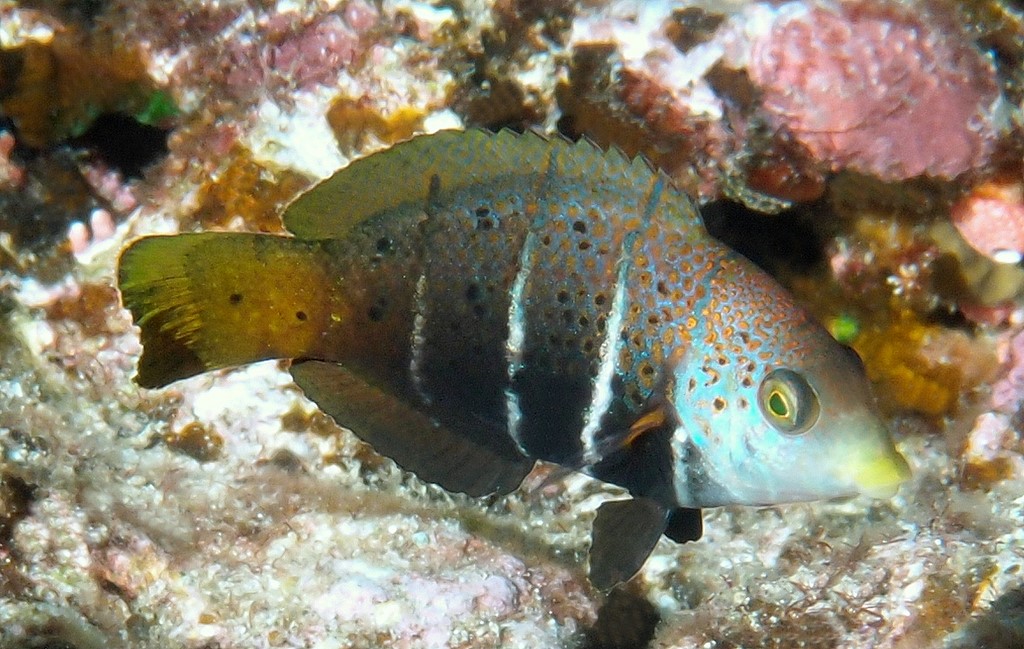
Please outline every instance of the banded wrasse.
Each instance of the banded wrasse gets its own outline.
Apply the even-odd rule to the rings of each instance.
[[[692,202],[644,161],[581,143],[527,133],[471,131],[423,135],[357,161],[298,197],[282,214],[289,236],[239,233],[195,233],[141,238],[122,252],[119,288],[142,333],[137,383],[152,389],[201,372],[274,358],[292,358],[291,375],[307,396],[334,419],[423,480],[472,495],[511,492],[539,459],[627,488],[632,498],[604,503],[597,512],[589,558],[591,581],[606,589],[634,575],[663,534],[679,542],[701,537],[701,508],[730,504],[769,504],[858,494],[889,495],[910,473],[876,410],[862,366],[854,353],[836,342],[769,276],[707,234]]]

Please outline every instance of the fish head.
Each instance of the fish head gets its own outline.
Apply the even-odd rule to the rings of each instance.
[[[910,475],[909,465],[894,445],[890,432],[876,406],[863,364],[853,350],[838,343],[770,278],[756,270],[744,266],[741,289],[729,288],[730,308],[713,307],[720,316],[709,318],[709,326],[716,326],[715,335],[702,338],[713,343],[695,360],[677,371],[674,398],[679,424],[673,441],[677,462],[675,474],[677,497],[684,506],[700,507],[730,504],[762,505],[860,495],[889,498]],[[737,319],[751,314],[750,303],[768,305],[770,314],[741,327]]]

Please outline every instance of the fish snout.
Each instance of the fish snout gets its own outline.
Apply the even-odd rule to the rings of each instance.
[[[888,448],[872,454],[862,454],[854,457],[849,467],[849,476],[856,490],[861,494],[874,498],[890,498],[896,494],[900,485],[911,477],[911,471],[909,465],[904,457],[891,443]]]

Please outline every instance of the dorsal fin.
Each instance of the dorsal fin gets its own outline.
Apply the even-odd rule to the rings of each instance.
[[[338,238],[356,225],[381,213],[407,206],[426,205],[433,192],[446,192],[476,184],[488,184],[511,177],[532,175],[546,171],[565,177],[577,177],[583,182],[619,182],[624,188],[648,186],[656,173],[643,159],[630,160],[618,150],[603,151],[587,139],[574,143],[560,137],[547,138],[534,132],[519,134],[507,129],[494,134],[479,128],[465,131],[443,131],[417,137],[356,161],[321,182],[295,199],[283,212],[284,227],[298,237],[307,239]],[[696,219],[696,214],[687,200],[665,202],[677,206],[680,216]],[[530,192],[532,186],[524,183],[523,192]]]

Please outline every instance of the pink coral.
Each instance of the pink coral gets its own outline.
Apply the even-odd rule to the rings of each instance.
[[[0,131],[0,189],[17,189],[23,186],[25,181],[25,173],[23,168],[17,164],[10,158],[16,143],[14,136],[9,131]]]
[[[982,279],[976,283],[977,293],[972,300],[966,296],[959,301],[958,308],[970,321],[992,325],[999,325],[1012,320],[1019,307],[1019,299],[1024,291],[1024,277],[1018,265],[1024,256],[1024,178],[1019,177],[1019,169],[1014,177],[998,177],[979,184],[953,205],[950,211],[951,222],[966,245],[960,244],[966,252],[967,246],[988,258],[987,273],[973,272]]]
[[[137,187],[127,181],[121,172],[101,164],[92,164],[85,167],[82,172],[83,177],[96,194],[109,204],[119,214],[124,214],[134,209],[138,204]]]
[[[1024,399],[1024,332],[1019,332],[1011,337],[1004,337],[1000,344],[1000,355],[1006,367],[1005,375],[992,386],[992,404],[996,411],[1009,414],[1015,413]]]
[[[271,70],[292,79],[296,87],[305,87],[312,84],[329,82],[336,78],[338,72],[351,64],[362,50],[359,41],[359,35],[337,15],[330,14],[290,36],[275,49],[270,50],[266,53]]]
[[[374,27],[378,23],[380,16],[377,9],[369,3],[364,0],[352,0],[346,4],[344,11],[344,18],[349,27],[360,33],[367,31]]]
[[[987,256],[998,259],[1008,251],[1018,258],[1024,254],[1024,181],[1018,179],[1009,181],[994,180],[981,184],[954,205],[951,211],[951,218],[963,238],[976,250]]]
[[[363,0],[351,0],[334,12],[309,15],[289,11],[278,13],[257,13],[239,22],[248,26],[244,31],[227,28],[198,43],[198,47],[182,57],[175,69],[176,76],[196,84],[209,85],[209,79],[223,76],[229,95],[236,99],[247,99],[268,87],[286,87],[302,90],[335,83],[341,71],[355,64],[373,42],[372,33],[380,21],[379,11]]]
[[[999,95],[994,66],[962,32],[920,9],[914,14],[890,4],[863,2],[813,6],[779,13],[773,25],[754,42],[749,68],[750,77],[761,90],[769,122],[791,133],[816,158],[833,170],[848,168],[892,181],[924,175],[950,178],[985,164],[992,152],[995,138],[992,111]]]
[[[109,240],[115,233],[115,224],[112,216],[109,211],[98,207],[90,215],[89,227],[80,221],[73,221],[68,229],[68,240],[72,254],[84,256],[92,243]]]

